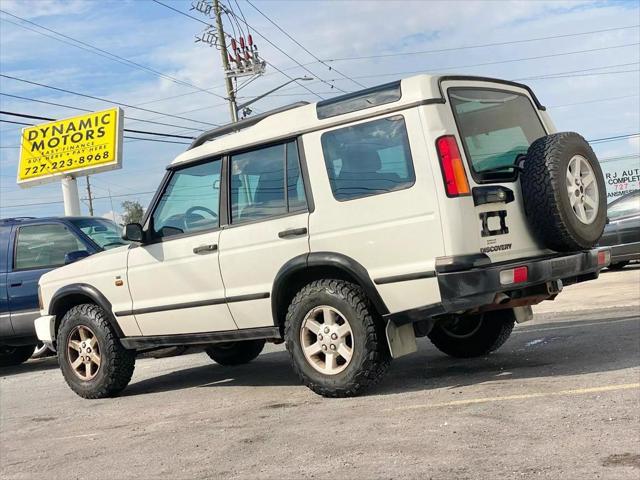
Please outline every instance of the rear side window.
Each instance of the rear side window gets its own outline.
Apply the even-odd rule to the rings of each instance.
[[[546,135],[544,128],[529,98],[524,95],[512,92],[477,89],[450,88],[449,95],[461,138],[471,166],[476,174],[487,170],[514,165],[518,156],[526,153],[530,145],[537,139]],[[503,171],[509,173],[509,169]]]
[[[17,235],[14,270],[20,270],[55,267],[65,265],[65,254],[75,251],[86,250],[85,246],[77,237],[62,224],[45,224],[41,225],[23,226],[18,229]]]
[[[338,200],[345,201],[394,191],[408,188],[414,184],[415,177],[405,122],[401,115],[394,116],[343,128],[324,133],[321,140],[327,172],[334,197]]]
[[[244,153],[232,155],[230,164],[231,172],[231,224],[238,224],[256,221],[293,212],[306,210],[307,206],[304,187],[300,172],[299,157],[296,142],[292,141],[287,143],[260,148]]]

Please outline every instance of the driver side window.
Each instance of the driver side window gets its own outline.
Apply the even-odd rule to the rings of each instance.
[[[185,168],[174,172],[163,193],[152,215],[151,227],[154,238],[161,238],[180,234],[212,229],[219,226],[219,213],[221,158]]]

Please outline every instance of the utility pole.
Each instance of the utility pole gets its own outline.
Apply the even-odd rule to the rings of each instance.
[[[89,177],[87,174],[86,179],[86,184],[88,197],[89,207],[89,212],[90,216],[94,216],[93,202]]]
[[[230,69],[229,63],[229,59],[221,15],[222,11],[218,0],[214,0],[214,9],[218,39],[220,46],[221,58],[223,67],[225,74],[225,80],[228,100],[230,108],[231,118],[233,122],[238,122],[238,117],[236,103],[235,93],[232,80],[227,73]]]

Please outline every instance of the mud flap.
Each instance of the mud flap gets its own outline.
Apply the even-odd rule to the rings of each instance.
[[[417,351],[416,337],[412,323],[397,326],[393,321],[389,320],[386,327],[386,336],[390,352],[391,352],[392,358],[398,358]]]

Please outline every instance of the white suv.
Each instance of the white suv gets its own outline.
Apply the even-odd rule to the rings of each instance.
[[[489,78],[421,75],[313,104],[300,103],[204,133],[170,165],[142,224],[127,224],[123,236],[134,244],[107,251],[44,275],[40,281],[42,312],[36,324],[39,339],[57,349],[63,376],[74,391],[87,399],[114,395],[129,384],[137,352],[172,345],[207,345],[207,353],[221,365],[236,365],[256,359],[266,342],[285,342],[294,368],[307,387],[324,396],[353,396],[380,379],[392,359],[416,350],[416,336],[428,336],[438,349],[453,356],[485,355],[504,344],[515,323],[531,318],[531,305],[554,298],[566,284],[595,279],[609,261],[608,249],[593,249],[606,223],[605,187],[598,161],[586,141],[576,133],[557,133],[543,106],[527,86]]]

